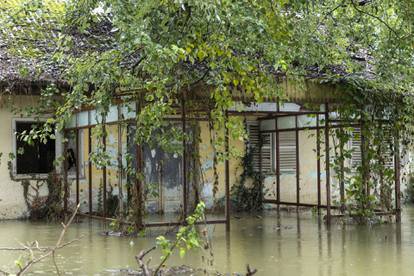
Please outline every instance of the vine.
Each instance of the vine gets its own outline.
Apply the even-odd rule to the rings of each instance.
[[[341,210],[352,216],[360,218],[369,218],[375,216],[375,210],[389,211],[397,207],[392,204],[392,194],[395,178],[394,159],[404,156],[412,143],[412,129],[409,125],[413,125],[412,111],[413,97],[383,91],[379,91],[367,82],[361,83],[351,83],[341,105],[336,105],[329,110],[334,113],[341,122],[357,124],[360,129],[360,137],[352,137],[351,133],[355,127],[331,128],[330,132],[333,139],[333,148],[334,154],[331,164],[339,183],[345,188],[345,194],[341,195]],[[346,147],[352,139],[360,139],[360,152],[361,160],[357,163],[351,162],[352,156],[357,153],[355,148],[350,149]],[[402,145],[402,151],[395,147],[396,143]]]
[[[231,189],[231,193],[232,207],[237,211],[261,211],[263,208],[263,177],[261,173],[254,170],[254,158],[253,160],[254,153],[257,149],[250,145],[248,140],[245,140],[245,154],[242,158],[241,164],[243,171],[240,176],[239,182],[237,185],[233,185]]]

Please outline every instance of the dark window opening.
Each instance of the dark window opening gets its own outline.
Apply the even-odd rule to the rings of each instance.
[[[29,122],[16,122],[16,174],[43,174],[50,173],[54,169],[55,151],[55,139],[48,139],[46,143],[36,140],[30,145],[25,142],[21,140],[20,134],[26,130],[26,134],[27,133],[34,128],[32,127],[41,126],[41,123]]]

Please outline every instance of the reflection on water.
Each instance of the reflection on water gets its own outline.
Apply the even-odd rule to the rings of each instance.
[[[245,216],[240,219],[233,219],[230,236],[225,233],[223,225],[209,226],[212,233],[215,268],[220,271],[235,272],[245,272],[246,263],[259,270],[258,275],[376,275],[414,275],[414,232],[412,228],[414,220],[414,208],[406,207],[403,212],[403,220],[401,225],[389,224],[370,226],[342,225],[333,225],[328,228],[322,221],[308,213],[269,212],[262,216]],[[136,267],[134,256],[142,249],[146,249],[153,245],[155,237],[166,230],[150,230],[145,238],[129,238],[105,237],[98,234],[107,226],[95,221],[84,220],[69,229],[67,240],[84,234],[82,241],[63,249],[58,256],[58,264],[62,270],[73,275],[111,275],[110,269]],[[8,221],[0,223],[0,246],[17,246],[19,242],[37,240],[43,245],[51,245],[56,241],[60,232],[60,226],[53,224]],[[202,267],[202,252],[194,251],[181,259],[176,255],[170,260],[170,264],[187,264]],[[0,252],[0,268],[10,269],[18,255],[10,255],[10,252]],[[50,274],[54,271],[51,262],[34,266],[33,273]],[[152,264],[158,263],[159,255],[154,254]]]

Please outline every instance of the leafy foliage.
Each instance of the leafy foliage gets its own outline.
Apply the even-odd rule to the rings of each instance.
[[[280,81],[287,78],[302,82],[307,79],[343,87],[342,113],[345,118],[373,123],[370,127],[380,128],[375,119],[386,119],[396,135],[407,145],[411,142],[414,115],[413,90],[413,32],[414,4],[412,0],[316,0],[312,1],[296,0],[236,0],[151,0],[129,1],[101,0],[62,1],[42,0],[5,0],[0,5],[0,38],[9,53],[30,60],[18,71],[23,77],[54,75],[56,80],[65,80],[68,89],[62,90],[54,84],[41,93],[40,103],[32,113],[47,112],[55,115],[45,123],[44,131],[29,133],[41,138],[50,135],[50,125],[62,130],[73,112],[87,105],[96,108],[100,123],[105,124],[105,118],[114,99],[137,102],[138,111],[136,117],[137,127],[135,142],[168,145],[173,141],[185,139],[186,135],[165,119],[167,115],[176,114],[183,98],[188,106],[208,108],[211,129],[217,132],[225,126],[233,131],[229,133],[236,138],[241,137],[242,121],[227,119],[226,112],[239,99],[259,102],[267,98],[285,100],[287,96]],[[365,184],[372,161],[363,165],[359,175]],[[224,139],[214,134],[215,150],[223,150]],[[92,154],[94,161],[103,166],[105,158],[99,157],[99,147],[96,155]],[[370,144],[381,136],[367,136]],[[105,130],[100,126],[98,135],[105,136]],[[356,191],[362,186],[356,183]]]
[[[246,143],[246,150],[245,154],[242,159],[242,165],[243,171],[240,177],[239,183],[233,186],[231,191],[232,207],[237,211],[261,211],[263,208],[263,175],[253,169],[253,154],[256,149],[252,148]],[[251,184],[247,183],[251,180]]]
[[[157,247],[161,248],[162,254],[161,260],[162,261],[154,273],[156,276],[158,271],[169,257],[173,254],[174,250],[178,249],[179,251],[180,257],[184,257],[187,251],[193,248],[201,248],[201,241],[198,233],[196,227],[196,223],[205,220],[204,214],[205,208],[205,204],[201,200],[197,205],[192,215],[186,218],[186,225],[179,228],[178,232],[174,241],[169,240],[163,236],[157,236]]]
[[[74,110],[84,105],[93,105],[106,115],[113,98],[122,96],[146,102],[137,118],[138,123],[137,140],[150,141],[151,133],[165,125],[164,116],[175,112],[173,106],[183,94],[192,94],[197,86],[202,83],[210,94],[213,108],[211,116],[216,125],[224,125],[224,111],[234,104],[232,96],[235,90],[256,101],[260,101],[267,95],[284,97],[278,89],[276,76],[282,73],[294,78],[315,73],[326,80],[367,79],[380,89],[392,89],[393,93],[410,91],[412,87],[412,1],[356,1],[352,0],[316,1],[281,0],[277,1],[167,1],[163,0],[130,2],[85,0],[75,1],[7,0],[1,7],[2,38],[10,52],[34,59],[40,58],[39,69],[51,59],[62,68],[62,78],[67,80],[72,89],[64,95],[63,104],[56,106],[54,123],[61,129]]]

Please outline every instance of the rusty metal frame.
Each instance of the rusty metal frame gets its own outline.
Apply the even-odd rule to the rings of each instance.
[[[188,206],[188,196],[187,169],[187,149],[186,136],[185,138],[186,132],[186,110],[185,105],[186,103],[184,94],[183,93],[182,102],[181,101],[182,106],[181,115],[182,131],[184,135],[182,143],[183,150],[182,159],[182,178],[183,184],[182,182],[183,190],[183,218],[181,219],[185,220],[187,216]]]
[[[298,120],[298,115],[295,115],[295,146],[296,166],[296,202],[299,207],[300,201],[300,164],[299,145],[299,139]]]
[[[326,220],[329,225],[331,221],[331,194],[330,173],[330,139],[329,141],[330,136],[329,131],[330,131],[329,112],[329,107],[328,103],[325,103],[325,134],[324,132],[325,138],[325,162],[326,184],[326,206],[327,204],[326,213]]]
[[[89,214],[92,214],[93,210],[93,206],[92,187],[92,163],[89,159],[88,162],[88,194]],[[89,128],[88,131],[88,160],[92,151],[92,128]]]
[[[154,227],[175,226],[185,224],[185,219],[187,214],[188,204],[187,162],[187,145],[185,140],[183,140],[183,156],[182,160],[183,188],[183,220],[179,221],[161,222],[149,222],[147,223],[143,221],[143,184],[140,177],[136,177],[135,183],[135,187],[138,199],[138,227]],[[106,167],[102,167],[103,185],[103,213],[100,215],[94,215],[92,205],[92,163],[88,161],[88,167],[89,213],[79,213],[80,216],[106,221],[113,221],[114,219],[107,216],[106,195],[107,187],[107,171]],[[225,182],[226,188],[225,192],[226,196],[225,219],[221,219],[207,220],[201,223],[212,224],[226,224],[226,231],[230,231],[230,182],[229,161],[225,161]],[[88,118],[89,124],[85,126],[68,127],[64,129],[64,135],[73,130],[76,135],[76,143],[77,147],[76,152],[79,152],[79,130],[88,130],[88,153],[92,153],[92,139],[91,134],[92,130],[98,124],[91,124],[90,118]],[[187,121],[204,121],[204,118],[187,118],[186,113],[185,100],[183,96],[182,103],[181,118],[169,118],[170,121],[181,121],[183,132],[186,133],[186,125]],[[67,162],[64,162],[63,170],[64,180],[64,212],[68,211],[69,190],[67,168]],[[103,122],[104,134],[102,139],[104,150],[106,152],[106,126],[115,125],[120,125],[127,122],[137,122],[132,119],[121,119],[119,109],[118,110],[118,120],[113,122]],[[136,149],[137,173],[140,174],[143,170],[142,149],[141,145],[137,144]],[[80,195],[79,186],[79,180],[78,165],[77,163],[76,185],[76,199],[78,204]],[[229,151],[229,136],[228,129],[226,129],[225,138],[226,136],[226,150]],[[135,107],[137,111],[141,108],[138,102]],[[66,150],[67,142],[64,145],[66,155]],[[127,221],[126,224],[133,224]],[[226,114],[227,118],[231,114]]]
[[[316,133],[316,144],[317,164],[317,201],[318,213],[320,212],[321,204],[321,164],[320,160],[321,156],[320,151],[321,151],[320,134],[320,125],[319,121],[320,121],[319,115],[317,115],[316,126],[317,126]]]
[[[230,230],[230,212],[231,208],[230,203],[230,179],[229,148],[229,130],[227,126],[228,118],[228,114],[226,111],[225,118],[225,152],[227,156],[225,160],[225,213],[226,231],[229,232]]]
[[[325,103],[325,111],[279,112],[279,103],[277,103],[277,112],[250,112],[249,115],[263,115],[257,119],[260,127],[262,120],[274,119],[275,125],[275,130],[267,131],[261,131],[259,126],[259,140],[264,133],[274,133],[276,161],[276,200],[266,200],[262,202],[280,205],[311,207],[315,207],[319,209],[326,209],[326,219],[329,224],[333,216],[331,210],[341,208],[331,204],[330,159],[330,129],[360,126],[360,123],[342,121],[329,118],[329,104]],[[300,154],[299,131],[316,130],[317,178],[317,204],[300,202]],[[296,159],[296,202],[285,202],[280,199],[280,143],[279,134],[286,131],[295,131]],[[395,177],[395,210],[386,214],[394,214],[397,221],[400,221],[401,206],[400,193],[400,180],[401,174],[399,150],[399,140],[396,136],[395,141],[396,152],[394,157]],[[225,161],[225,219],[208,220],[204,223],[211,224],[226,224],[226,231],[230,230],[230,162],[227,157]],[[146,224],[143,220],[142,211],[144,207],[143,200],[143,184],[140,177],[136,177],[135,187],[138,198],[138,205],[140,220],[139,227],[156,227],[180,225],[186,222],[184,220],[173,222],[151,222]],[[103,168],[103,201],[104,211],[102,216],[92,215],[92,166],[90,161],[88,165],[89,180],[89,214],[79,214],[87,217],[109,221],[113,219],[107,217],[106,194],[106,167]],[[183,214],[185,219],[188,209],[187,154],[187,144],[184,139],[183,144],[182,172],[183,176]],[[326,195],[326,204],[321,204],[321,164],[320,160],[321,154],[321,130],[324,130],[325,149]],[[76,130],[76,152],[79,157],[79,130],[88,128],[88,153],[92,153],[92,144],[91,131],[96,125],[92,125],[89,117],[89,125],[64,128],[64,138],[69,131]],[[208,119],[201,117],[188,117],[184,95],[181,102],[181,118],[167,118],[172,121],[181,121],[182,131],[186,133],[187,121],[203,121]],[[298,120],[298,115],[316,115],[316,126],[308,127],[299,127]],[[295,128],[279,129],[278,117],[295,116]],[[67,212],[69,195],[67,166],[66,161],[63,167],[64,183],[64,210]],[[141,145],[136,145],[137,174],[143,172],[142,149]],[[104,123],[104,134],[106,125],[120,125],[126,122],[137,122],[132,119],[121,119],[118,107],[118,120],[114,122]],[[79,203],[79,158],[77,158],[76,187],[76,202]],[[229,153],[229,131],[226,123],[225,130],[225,152]],[[245,112],[228,111],[225,115],[227,121],[229,116],[243,116]],[[106,134],[103,138],[104,151],[106,149]],[[326,120],[324,125],[320,124],[321,116]],[[67,144],[65,141],[64,146],[64,154],[66,157]],[[140,107],[138,102],[136,106],[137,113]],[[258,167],[262,171],[261,160]],[[376,213],[381,214],[381,211],[377,210]]]

